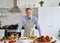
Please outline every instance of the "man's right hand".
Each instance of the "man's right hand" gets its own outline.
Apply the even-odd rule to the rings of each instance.
[[[16,37],[18,40],[19,38],[19,34],[17,32]]]

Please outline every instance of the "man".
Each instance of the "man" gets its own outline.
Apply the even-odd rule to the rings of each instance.
[[[30,8],[26,8],[26,16],[24,16],[20,22],[18,27],[17,32],[21,32],[22,26],[24,26],[24,24],[34,22],[34,24],[37,28],[40,35],[41,35],[40,26],[39,26],[37,18],[34,16],[32,16],[32,9]],[[29,30],[27,29],[26,29],[27,31]]]

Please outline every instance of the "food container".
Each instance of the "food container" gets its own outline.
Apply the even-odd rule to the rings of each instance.
[[[31,40],[27,37],[20,37],[19,42],[24,43],[33,43],[33,40]]]
[[[36,42],[39,43],[52,43],[50,42]]]
[[[33,43],[33,41],[31,40],[21,40],[18,42],[25,43]]]

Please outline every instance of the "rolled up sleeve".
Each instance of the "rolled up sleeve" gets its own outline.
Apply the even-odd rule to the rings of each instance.
[[[23,24],[23,20],[22,18],[18,25],[18,30],[17,28],[16,32],[21,32],[21,31]]]

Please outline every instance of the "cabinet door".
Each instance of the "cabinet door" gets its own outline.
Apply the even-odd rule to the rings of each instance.
[[[4,34],[5,30],[0,30],[0,38],[4,37]]]
[[[52,20],[52,15],[53,17],[52,13],[52,9],[51,8],[43,7],[44,8],[39,8],[38,12],[39,10],[38,15],[39,13],[39,20],[40,26],[42,33],[46,35],[49,34],[51,35],[52,33],[51,32],[53,27]]]
[[[44,8],[39,8],[38,12],[39,10],[38,14],[39,12],[39,21],[41,28],[43,34],[48,34],[56,36],[58,35],[58,33],[60,26],[60,8],[58,7],[42,7]]]
[[[60,28],[60,7],[56,7],[52,8],[52,10],[53,17],[52,17],[53,29],[52,30],[54,35],[57,36],[58,34],[58,32]]]

